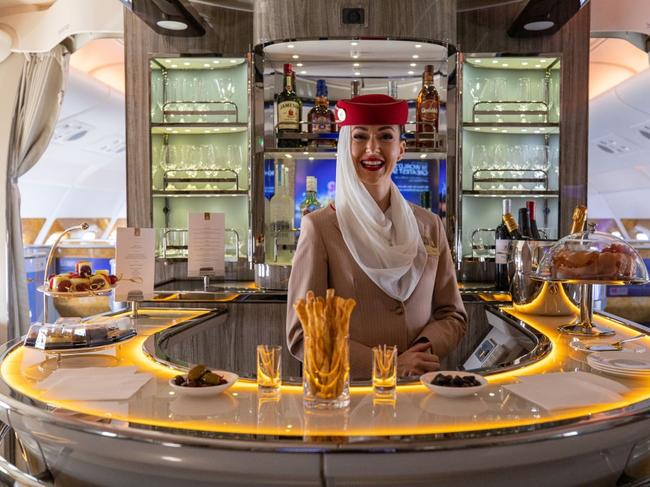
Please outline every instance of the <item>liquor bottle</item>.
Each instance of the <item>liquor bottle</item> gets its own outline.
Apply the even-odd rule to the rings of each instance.
[[[289,194],[288,180],[289,168],[285,166],[279,165],[277,172],[276,190],[270,202],[270,226],[271,234],[268,240],[271,246],[269,249],[273,262],[278,262],[287,263],[291,258],[292,247],[295,242],[295,235],[293,232],[294,210],[293,200]]]
[[[317,178],[313,176],[306,176],[306,194],[305,199],[301,202],[300,207],[302,217],[307,214],[317,210],[321,208],[322,206],[319,201],[317,195]]]
[[[527,201],[526,204],[528,211],[530,223],[531,234],[533,240],[540,240],[541,238],[537,225],[536,221],[535,212],[535,201]]]
[[[578,233],[582,233],[584,230],[585,224],[587,217],[587,207],[583,205],[577,205],[573,212],[572,219],[573,221],[571,229],[570,234]]]
[[[528,212],[528,208],[520,208],[518,214],[518,225],[521,233],[524,238],[532,239],[532,233],[529,214]]]
[[[429,191],[424,191],[420,193],[420,206],[428,210],[431,210],[431,192]]]
[[[434,69],[433,65],[426,65],[423,75],[423,84],[417,98],[416,119],[417,124],[416,133],[416,145],[419,147],[434,147],[434,138],[438,131],[438,125],[440,101],[438,93],[433,83],[434,73]]]
[[[511,239],[516,240],[524,240],[525,238],[521,233],[518,226],[511,213],[509,212],[503,214],[503,221],[510,235]]]
[[[495,233],[495,262],[496,266],[495,281],[495,289],[498,291],[509,291],[509,278],[507,262],[509,243],[512,238],[505,224],[505,216],[511,213],[511,199],[504,199],[502,203],[502,221],[497,227]]]
[[[354,79],[351,83],[351,97],[355,97],[359,95],[360,93],[360,81]]]
[[[325,80],[318,80],[314,107],[308,112],[308,132],[313,134],[330,133],[336,133],[335,115],[329,108],[329,102],[327,96],[327,88]],[[314,149],[319,145],[331,147],[335,147],[337,142],[333,139],[309,139],[309,146]]]
[[[302,102],[295,90],[295,75],[291,64],[284,64],[284,72],[283,91],[277,95],[277,119],[278,147],[299,147],[301,143],[300,139],[286,139],[280,138],[283,134],[300,133],[300,121],[302,110]]]

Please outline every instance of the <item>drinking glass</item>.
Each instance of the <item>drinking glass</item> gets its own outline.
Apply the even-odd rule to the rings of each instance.
[[[472,147],[472,159],[471,157],[473,171],[488,168],[488,161],[486,145],[479,144]]]
[[[493,79],[493,101],[506,101],[510,99],[508,91],[508,84],[506,78],[499,77]]]
[[[372,377],[373,389],[375,393],[389,393],[395,390],[396,386],[397,372],[397,346],[376,346],[372,348],[373,356],[373,362]]]
[[[517,97],[517,101],[524,102],[531,101],[531,88],[530,79],[526,77],[522,77],[518,79]]]
[[[258,390],[269,393],[275,393],[280,389],[281,383],[281,356],[282,346],[261,345],[257,345],[257,380]]]
[[[474,78],[470,83],[470,93],[475,104],[481,101],[486,101],[486,97],[488,84],[488,78]]]

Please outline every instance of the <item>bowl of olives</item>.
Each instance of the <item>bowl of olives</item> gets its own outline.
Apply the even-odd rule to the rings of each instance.
[[[224,392],[232,386],[238,379],[238,375],[231,372],[223,371],[211,371],[204,365],[199,364],[189,370],[186,376],[178,375],[170,379],[169,383],[172,389],[180,395],[191,396],[210,396]]]
[[[459,397],[471,395],[483,389],[488,383],[486,379],[480,375],[468,372],[454,371],[437,371],[435,372],[429,372],[421,376],[420,381],[431,391],[442,396],[451,397]]]

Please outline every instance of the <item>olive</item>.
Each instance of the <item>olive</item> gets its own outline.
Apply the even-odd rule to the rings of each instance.
[[[224,381],[222,377],[215,373],[211,372],[207,372],[202,378],[203,382],[209,385],[219,385],[223,383],[224,383]]]
[[[180,386],[184,385],[185,381],[184,377],[180,375],[176,375],[178,376],[174,377],[173,382],[175,385]]]
[[[205,365],[197,365],[190,370],[187,377],[189,381],[198,381],[208,370]]]

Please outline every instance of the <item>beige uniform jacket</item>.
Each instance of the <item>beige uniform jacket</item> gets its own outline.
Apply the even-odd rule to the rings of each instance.
[[[301,361],[303,354],[303,332],[292,305],[311,289],[317,296],[324,296],[327,288],[334,288],[338,296],[356,299],[357,305],[352,314],[350,326],[350,364],[352,378],[370,378],[372,359],[371,347],[380,344],[397,345],[399,354],[423,337],[431,341],[433,353],[442,358],[455,348],[465,332],[467,316],[458,290],[453,263],[442,223],[438,216],[418,206],[411,205],[428,255],[425,271],[411,296],[403,303],[390,297],[369,278],[357,264],[344,242],[333,207],[329,206],[303,217],[299,241],[293,262],[288,291],[287,340],[290,352]]]

